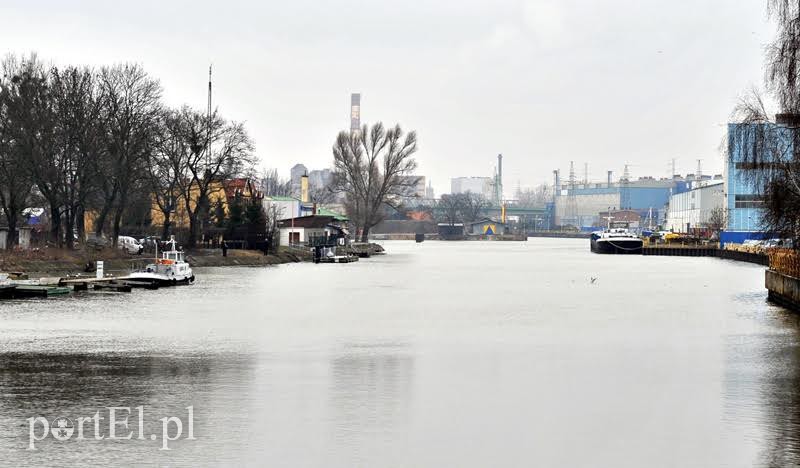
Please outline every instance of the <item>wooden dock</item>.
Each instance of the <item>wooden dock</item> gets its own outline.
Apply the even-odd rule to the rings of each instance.
[[[321,257],[317,263],[346,263],[357,262],[360,258],[356,256],[334,256],[332,257]]]
[[[14,290],[13,297],[17,298],[28,297],[47,297],[65,295],[70,293],[72,289],[68,287],[43,285],[17,285]]]
[[[104,283],[96,283],[92,286],[94,290],[104,290],[118,292],[126,292],[128,293],[132,291],[132,287],[130,285],[126,284],[110,282]]]

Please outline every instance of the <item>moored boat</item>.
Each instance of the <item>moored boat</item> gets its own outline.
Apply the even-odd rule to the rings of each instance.
[[[160,258],[157,257],[154,263],[148,264],[145,269],[134,272],[124,279],[126,282],[134,282],[147,283],[160,286],[165,286],[181,284],[188,284],[194,282],[195,278],[190,265],[185,261],[184,252],[176,249],[176,243],[173,236],[167,243],[171,248],[162,252]]]
[[[606,254],[642,254],[643,240],[625,228],[609,228],[602,231],[596,231],[592,233],[590,243],[590,248],[592,252]]]

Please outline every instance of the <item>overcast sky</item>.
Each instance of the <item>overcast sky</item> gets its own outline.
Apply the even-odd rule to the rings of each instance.
[[[430,177],[438,194],[449,189],[449,177],[491,175],[497,153],[504,153],[506,195],[510,197],[519,182],[524,187],[551,180],[552,169],[560,168],[565,176],[573,159],[581,177],[587,161],[591,179],[604,179],[609,168],[619,177],[626,162],[634,175],[668,176],[668,162],[676,157],[679,173],[694,172],[697,158],[703,159],[704,173],[721,172],[723,159],[718,150],[731,109],[745,89],[762,83],[763,48],[772,35],[763,0],[499,0],[381,1],[377,0],[203,1],[72,1],[0,0],[0,52],[36,53],[58,64],[75,63],[98,65],[129,61],[140,63],[163,83],[167,103],[205,108],[208,64],[214,63],[214,103],[226,117],[246,122],[265,167],[277,167],[286,177],[292,164],[302,162],[311,169],[329,167],[335,134],[349,126],[349,93],[362,92],[362,122],[396,123],[419,132],[419,174]]]

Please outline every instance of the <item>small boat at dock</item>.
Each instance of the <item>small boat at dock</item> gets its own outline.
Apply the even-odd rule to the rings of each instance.
[[[154,262],[149,264],[142,270],[136,271],[124,278],[124,281],[130,283],[135,282],[161,286],[168,286],[172,285],[193,283],[195,279],[191,266],[185,261],[184,252],[176,249],[176,243],[174,237],[166,244],[172,248],[162,252],[160,258],[157,257]]]

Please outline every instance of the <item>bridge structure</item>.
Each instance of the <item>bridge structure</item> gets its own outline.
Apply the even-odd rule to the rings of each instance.
[[[507,204],[505,208],[505,213],[506,217],[518,217],[521,223],[526,225],[537,226],[546,221],[547,215],[547,210],[543,207],[524,207],[512,204]],[[502,216],[502,208],[498,205],[493,205],[483,211],[486,217],[494,219],[499,221]],[[443,214],[443,210],[436,205],[433,209],[434,217],[439,218]]]

